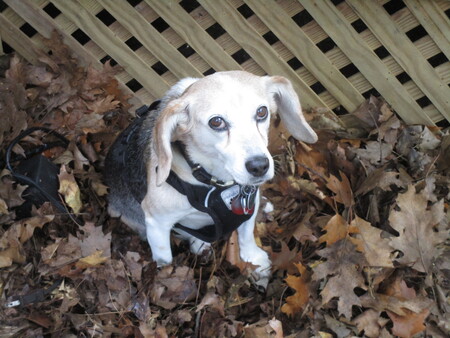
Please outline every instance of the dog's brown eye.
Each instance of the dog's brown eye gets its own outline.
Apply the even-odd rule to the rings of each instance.
[[[268,115],[268,108],[266,106],[262,106],[258,108],[256,112],[256,118],[258,121],[262,121],[266,119]]]
[[[208,123],[211,128],[219,131],[228,129],[227,128],[227,124],[225,120],[222,117],[216,116],[210,119]]]

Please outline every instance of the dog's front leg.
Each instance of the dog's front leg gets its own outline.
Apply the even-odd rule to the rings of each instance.
[[[174,223],[171,223],[172,220],[165,219],[162,217],[155,217],[150,215],[146,213],[145,217],[146,229],[146,233],[147,239],[151,249],[152,253],[153,260],[157,262],[158,267],[172,263],[172,253],[170,243],[170,234]]]
[[[243,261],[249,262],[258,268],[253,272],[252,277],[257,286],[266,289],[268,284],[271,273],[271,262],[267,253],[257,245],[254,236],[254,231],[256,213],[247,221],[238,228],[238,239],[240,250],[240,256]],[[258,205],[256,205],[254,210],[257,210]]]

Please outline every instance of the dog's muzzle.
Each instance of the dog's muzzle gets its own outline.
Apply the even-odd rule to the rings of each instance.
[[[246,161],[245,165],[247,170],[252,176],[256,177],[260,177],[264,176],[267,172],[269,168],[270,164],[269,159],[265,156],[255,156]]]

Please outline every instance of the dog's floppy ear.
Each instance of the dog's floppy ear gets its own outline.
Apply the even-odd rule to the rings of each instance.
[[[276,104],[278,112],[285,126],[295,139],[309,143],[315,143],[318,138],[316,134],[306,121],[302,113],[302,111],[298,96],[294,90],[290,81],[282,76],[268,76],[264,77],[267,87],[267,91],[273,98]]]
[[[165,182],[170,173],[173,155],[171,148],[171,142],[175,140],[176,134],[186,125],[188,118],[187,107],[180,98],[170,102],[163,110],[157,120],[154,131],[154,149],[157,159],[158,165],[156,175],[156,183],[159,187],[164,182]]]

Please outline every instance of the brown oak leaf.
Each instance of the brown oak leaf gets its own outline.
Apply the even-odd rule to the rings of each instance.
[[[347,207],[350,207],[354,205],[354,201],[353,194],[350,182],[346,175],[340,171],[341,181],[336,176],[332,175],[327,178],[327,182],[326,186],[335,194],[334,199],[337,202],[343,204]]]
[[[323,229],[327,232],[318,239],[320,243],[326,242],[328,247],[329,246],[340,240],[344,239],[347,236],[349,229],[348,223],[346,221],[341,215],[337,214],[331,218]]]
[[[420,311],[413,311],[409,309],[403,309],[404,314],[400,315],[390,311],[386,311],[393,323],[392,333],[399,337],[406,338],[411,337],[425,329],[424,321],[430,312],[428,307],[424,306]],[[421,299],[417,297],[414,288],[407,286],[406,282],[398,276],[386,289],[386,294],[397,298],[400,300],[410,300]]]
[[[339,313],[350,319],[352,315],[352,305],[361,306],[361,301],[354,291],[356,287],[366,289],[363,276],[361,273],[362,267],[368,264],[363,254],[356,250],[356,246],[347,239],[343,239],[322,250],[318,251],[319,255],[327,259],[327,261],[319,265],[314,269],[313,280],[319,280],[331,275],[326,285],[321,293],[322,299],[322,304],[326,304],[334,297],[339,298],[338,305],[338,309]]]
[[[193,299],[197,291],[196,283],[194,279],[194,270],[186,266],[174,267],[170,265],[164,267],[160,270],[155,278],[155,282],[151,290],[151,298],[153,303],[164,308],[169,310],[174,308],[176,305]]]
[[[376,188],[380,188],[385,191],[391,191],[390,186],[395,185],[400,187],[404,186],[403,182],[399,179],[399,173],[392,171],[386,171],[386,166],[377,169],[371,172],[368,176],[362,183],[360,187],[356,190],[355,195],[363,195]]]
[[[424,320],[426,319],[429,313],[429,309],[425,309],[419,313],[415,313],[409,310],[405,309],[406,315],[401,316],[389,311],[387,313],[393,323],[392,333],[398,337],[407,338],[413,337],[416,334],[425,330]]]
[[[380,317],[380,312],[372,309],[369,309],[364,312],[356,317],[352,322],[352,323],[356,325],[359,334],[364,331],[364,336],[371,338],[376,338],[380,336],[381,329],[385,326],[389,319],[387,319]]]
[[[285,280],[288,285],[296,291],[293,295],[286,298],[286,303],[281,307],[281,311],[289,316],[292,316],[301,311],[305,308],[308,303],[310,294],[309,288],[310,274],[307,270],[301,263],[297,263],[296,266],[301,276],[296,276],[288,274]]]
[[[389,217],[389,222],[394,229],[399,232],[399,236],[390,239],[390,245],[393,249],[402,251],[403,256],[396,258],[399,263],[410,266],[416,270],[422,272],[427,272],[432,262],[440,255],[441,251],[438,244],[443,243],[448,237],[448,231],[435,231],[434,227],[440,223],[445,216],[443,200],[433,204],[429,209],[427,206],[428,202],[424,192],[416,193],[414,186],[410,185],[405,193],[399,195],[396,201],[400,210],[392,210]]]
[[[389,240],[381,237],[382,230],[372,226],[370,223],[358,217],[356,217],[350,224],[352,229],[357,230],[355,237],[350,237],[350,239],[357,247],[360,252],[363,252],[366,259],[369,265],[375,267],[393,267],[391,255],[392,248],[389,245]]]

